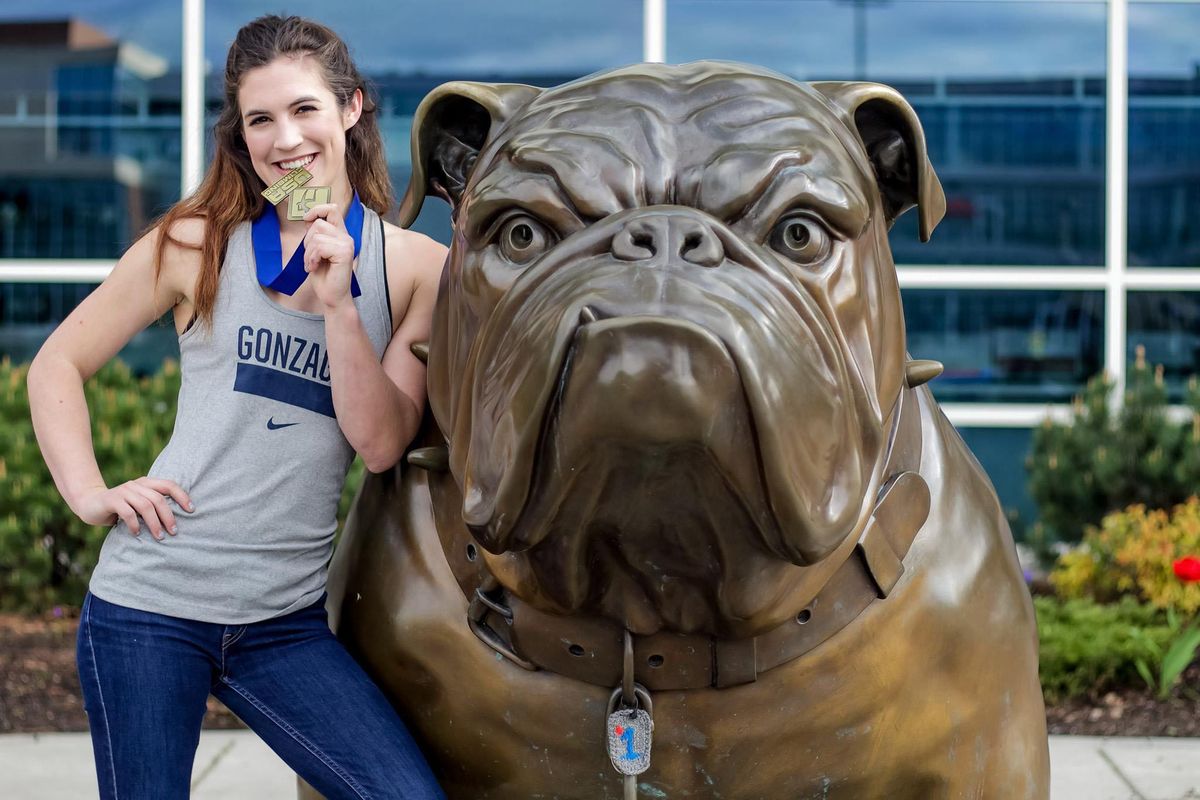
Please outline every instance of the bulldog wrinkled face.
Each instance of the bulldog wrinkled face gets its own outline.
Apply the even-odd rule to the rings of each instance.
[[[877,486],[888,414],[898,390],[904,355],[902,319],[878,192],[861,144],[815,91],[779,78],[741,75],[693,80],[600,79],[541,94],[481,154],[457,213],[456,232],[439,314],[458,340],[436,341],[430,365],[450,372],[450,394],[430,390],[435,411],[450,439],[452,467],[464,493],[463,517],[491,552],[517,551],[526,559],[535,601],[564,612],[588,607],[636,630],[728,630],[778,601],[800,568],[819,563],[862,524]]]

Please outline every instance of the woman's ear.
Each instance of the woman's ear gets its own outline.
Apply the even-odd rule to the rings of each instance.
[[[363,94],[361,88],[356,88],[353,95],[342,111],[344,130],[347,131],[355,125],[361,117],[363,104]]]

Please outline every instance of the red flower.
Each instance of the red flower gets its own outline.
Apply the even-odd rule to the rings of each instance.
[[[1175,561],[1173,567],[1175,575],[1184,582],[1195,582],[1200,581],[1200,557],[1192,556],[1186,556]]]

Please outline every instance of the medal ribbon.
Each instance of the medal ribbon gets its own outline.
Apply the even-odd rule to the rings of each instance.
[[[266,204],[262,213],[252,224],[252,243],[255,256],[257,278],[261,285],[290,296],[301,286],[308,275],[304,268],[305,247],[302,241],[286,265],[282,265],[282,250],[279,221],[273,204]],[[354,243],[354,259],[361,251],[364,210],[356,191],[345,216],[344,224]],[[356,298],[362,294],[356,276],[352,271],[351,284],[351,295]]]

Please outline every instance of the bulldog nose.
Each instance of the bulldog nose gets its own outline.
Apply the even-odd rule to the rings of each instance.
[[[687,263],[705,267],[716,267],[725,259],[723,244],[710,226],[703,221],[694,217],[675,214],[657,214],[650,216],[642,216],[632,220],[614,237],[611,248],[613,255],[623,261],[660,265],[677,258]]]

